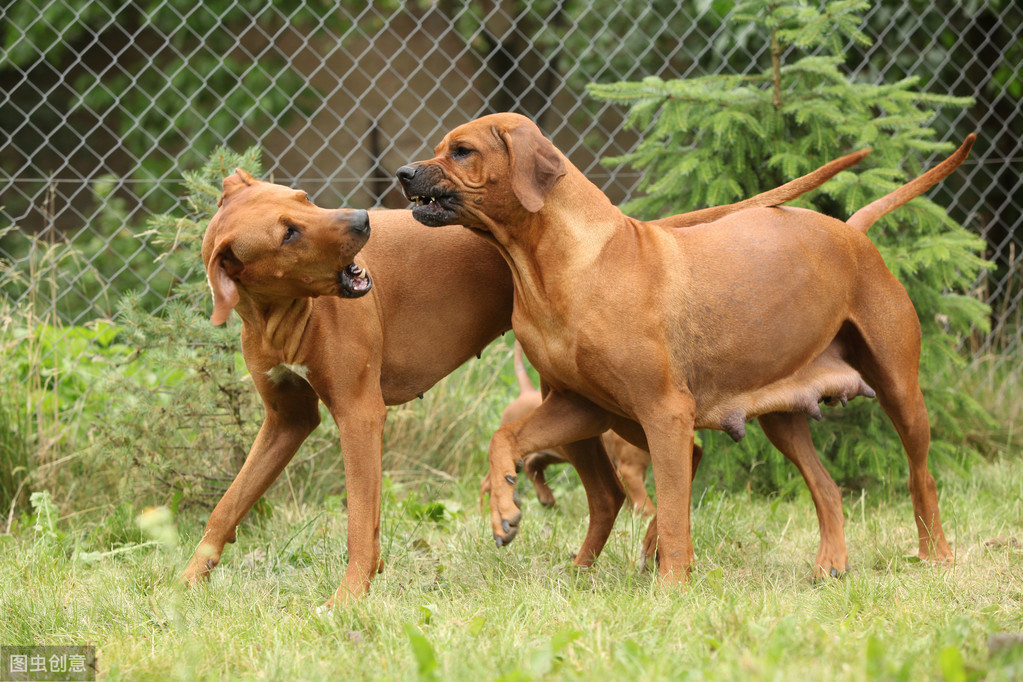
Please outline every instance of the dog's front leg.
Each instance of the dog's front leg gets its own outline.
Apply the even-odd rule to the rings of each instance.
[[[694,440],[695,402],[691,396],[679,395],[652,400],[650,404],[656,411],[639,419],[646,434],[652,461],[657,499],[657,552],[660,578],[664,585],[687,582],[694,556],[690,528],[690,511]]]
[[[610,417],[604,411],[574,393],[554,391],[550,393],[539,407],[529,414],[498,429],[491,441],[489,453],[490,470],[491,514],[494,537],[499,547],[510,543],[517,534],[521,513],[516,500],[515,486],[523,458],[529,453],[596,437],[610,426]],[[613,469],[599,442],[573,449],[571,454],[566,450],[574,465],[580,463],[579,471],[588,495],[592,493],[603,498],[605,493],[616,489],[617,495],[611,492],[611,499],[599,503],[605,506],[614,506],[613,515],[617,514],[624,498]],[[594,536],[592,546],[583,545],[588,554],[581,561],[592,561],[594,547],[597,554],[604,543]],[[593,455],[598,447],[603,457]],[[602,528],[593,533],[605,532]]]
[[[343,412],[339,414],[331,410],[339,429],[346,482],[348,522],[348,563],[344,580],[324,606],[330,607],[347,603],[352,599],[362,596],[368,591],[372,577],[382,569],[380,542],[380,516],[382,473],[382,437],[386,411],[382,398],[378,391],[375,397],[360,396],[358,400],[351,401],[342,406]]]
[[[278,385],[266,377],[265,373],[253,372],[252,377],[264,401],[265,419],[241,469],[211,514],[200,542],[182,576],[183,582],[190,585],[205,577],[219,563],[224,545],[235,540],[236,528],[255,503],[278,477],[299,447],[320,422],[317,396],[305,381],[290,380]]]
[[[644,567],[651,561],[657,561],[657,541],[658,537],[657,526],[657,514],[655,509],[654,514],[651,518],[646,532],[644,538],[642,560]],[[699,465],[702,460],[703,454],[702,448],[694,443],[693,447],[691,476],[694,479]]]

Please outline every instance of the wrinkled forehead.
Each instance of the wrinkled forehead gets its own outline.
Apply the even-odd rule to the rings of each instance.
[[[495,125],[481,125],[479,121],[475,121],[458,126],[445,135],[441,141],[434,149],[435,156],[441,156],[457,146],[466,145],[477,147],[489,146],[504,147],[500,135],[500,127]]]

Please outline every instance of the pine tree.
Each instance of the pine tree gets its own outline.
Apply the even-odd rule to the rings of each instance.
[[[867,146],[874,150],[858,168],[842,173],[821,189],[792,202],[842,219],[923,171],[922,158],[952,149],[952,144],[937,142],[930,124],[938,107],[966,107],[972,100],[918,91],[916,77],[889,84],[857,83],[843,73],[843,42],[871,43],[859,29],[867,1],[841,0],[811,5],[801,0],[753,0],[739,4],[731,17],[735,35],[754,43],[758,36],[770,49],[771,67],[760,73],[665,80],[653,76],[638,81],[588,86],[592,96],[628,105],[627,125],[640,131],[643,137],[632,153],[603,160],[608,165],[626,164],[642,172],[639,189],[646,193],[623,207],[626,212],[644,219],[732,202],[776,186],[841,155]],[[988,327],[988,307],[967,293],[987,263],[979,256],[985,245],[928,199],[918,198],[879,221],[868,231],[892,272],[906,287],[918,311],[924,334],[920,375],[934,435],[933,455],[965,454],[966,424],[990,419],[971,398],[954,390],[954,370],[965,362],[956,352],[956,335]],[[875,478],[903,480],[906,470],[899,440],[875,401],[858,400],[843,410],[826,411],[832,423],[815,430],[815,438],[833,473],[848,481],[868,473]],[[735,460],[750,470],[766,460],[771,466],[760,469],[774,488],[794,473],[758,433],[728,457],[734,464],[724,465],[726,475],[735,475]],[[711,437],[715,450],[725,439]]]

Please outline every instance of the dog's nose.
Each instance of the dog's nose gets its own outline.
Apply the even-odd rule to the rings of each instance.
[[[351,229],[356,232],[362,234],[370,231],[370,225],[367,211],[361,209],[354,211],[350,223]]]
[[[417,167],[410,165],[406,165],[399,168],[396,172],[397,177],[401,183],[407,183],[413,179],[418,171]]]

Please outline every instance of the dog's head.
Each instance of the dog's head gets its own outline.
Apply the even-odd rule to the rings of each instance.
[[[542,210],[547,196],[567,171],[566,161],[550,140],[545,137],[531,120],[518,114],[505,113],[482,117],[452,130],[435,149],[435,158],[401,167],[396,173],[405,196],[415,203],[412,216],[427,226],[459,224],[490,232],[495,224],[514,224]]]
[[[353,298],[365,295],[373,285],[370,277],[353,259],[368,240],[370,231],[367,211],[346,209],[330,210],[315,206],[303,191],[257,180],[243,170],[239,169],[224,180],[217,212],[211,220],[204,236],[202,255],[214,301],[214,308],[211,320],[216,325],[222,324],[239,301],[239,291],[244,290],[249,296],[269,301],[282,299],[331,295]]]

